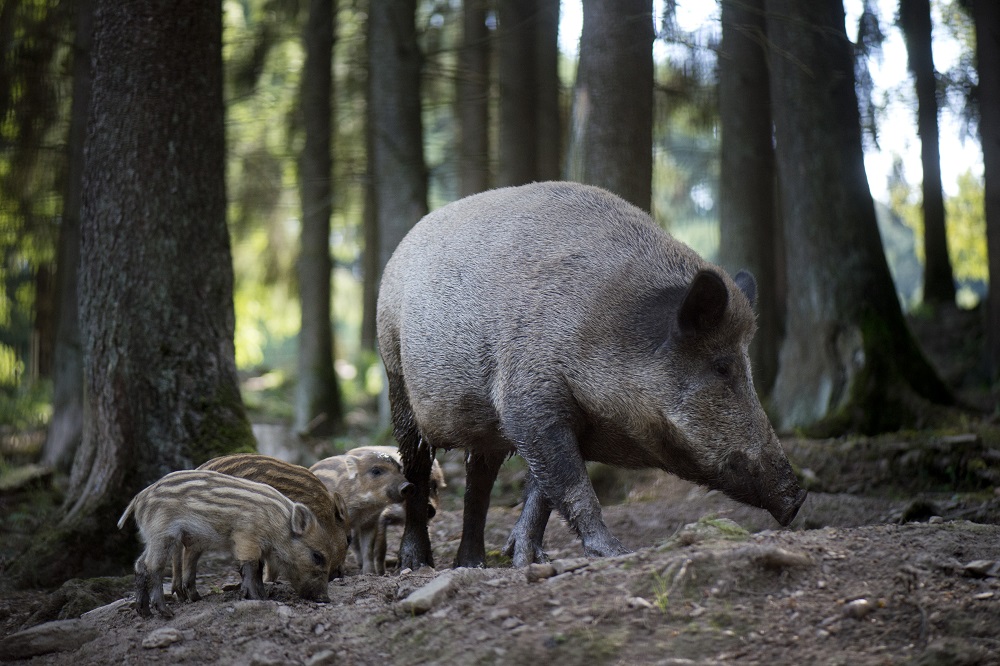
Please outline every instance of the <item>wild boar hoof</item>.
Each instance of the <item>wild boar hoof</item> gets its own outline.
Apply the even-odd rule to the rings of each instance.
[[[546,563],[550,561],[540,544],[531,543],[527,543],[523,540],[517,540],[512,536],[502,551],[503,555],[510,557],[514,568],[522,568],[534,563]]]

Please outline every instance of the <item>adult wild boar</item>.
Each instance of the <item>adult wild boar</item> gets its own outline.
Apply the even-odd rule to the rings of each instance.
[[[514,451],[526,460],[530,473],[524,508],[506,547],[516,567],[544,558],[541,541],[550,510],[555,507],[580,537],[587,556],[610,556],[628,552],[606,527],[584,463],[589,460],[630,468],[655,467],[722,491],[734,499],[768,510],[782,526],[791,523],[805,497],[753,388],[747,348],[755,331],[755,280],[746,272],[731,277],[659,228],[646,213],[601,189],[574,183],[548,182],[484,192],[452,203],[424,217],[404,238],[385,267],[377,308],[378,343],[387,370],[393,422],[407,478],[416,486],[408,502],[399,566],[414,568],[433,563],[426,523],[427,492],[432,448],[466,448],[467,476],[463,531],[455,565],[482,566],[485,560],[484,527],[492,485],[502,461]]]

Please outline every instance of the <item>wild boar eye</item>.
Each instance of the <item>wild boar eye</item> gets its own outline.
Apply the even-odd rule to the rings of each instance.
[[[715,373],[719,378],[726,379],[732,375],[731,364],[726,361],[718,361],[713,364],[713,369]]]
[[[321,567],[325,566],[326,562],[324,555],[318,552],[314,551],[312,553],[312,559],[315,565]]]

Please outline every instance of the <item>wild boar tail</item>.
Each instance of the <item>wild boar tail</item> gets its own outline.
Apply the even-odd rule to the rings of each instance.
[[[133,498],[124,511],[117,524],[118,529],[122,529],[129,516],[133,511],[137,498],[137,496]]]

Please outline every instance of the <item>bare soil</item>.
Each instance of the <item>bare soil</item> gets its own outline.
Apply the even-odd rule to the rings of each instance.
[[[974,493],[937,492],[905,495],[812,492],[790,529],[778,530],[769,515],[661,473],[594,474],[607,497],[623,500],[604,509],[609,527],[635,553],[624,557],[584,560],[579,542],[557,518],[550,520],[545,546],[561,575],[541,567],[511,569],[498,554],[518,514],[513,493],[520,470],[511,462],[491,509],[486,537],[495,568],[451,574],[457,585],[422,614],[407,610],[403,600],[449,570],[461,533],[461,479],[452,479],[452,491],[430,529],[438,568],[378,576],[360,574],[350,558],[346,577],[331,583],[329,605],[302,601],[283,582],[272,585],[268,601],[239,600],[236,573],[225,560],[204,560],[198,582],[205,599],[194,603],[171,602],[176,617],[142,620],[131,606],[130,578],[105,580],[103,594],[119,600],[90,612],[70,626],[71,647],[25,661],[66,665],[186,663],[255,664],[529,664],[537,661],[549,664],[1000,664],[1000,498],[990,489]],[[0,638],[43,620],[79,615],[66,605],[79,596],[65,590],[53,592],[9,592],[0,599]],[[16,636],[0,640],[0,653],[12,658]],[[920,522],[899,522],[917,506]],[[833,442],[794,442],[789,446],[831,446]],[[450,453],[445,471],[461,468]],[[143,647],[156,638],[169,645]]]
[[[204,559],[199,568],[200,602],[170,602],[175,617],[142,620],[131,606],[131,577],[70,581],[55,591],[13,591],[3,578],[4,565],[56,507],[44,492],[28,501],[0,493],[0,661],[25,654],[25,629],[42,634],[49,647],[24,662],[67,665],[211,663],[267,666],[281,664],[719,664],[1000,664],[1000,433],[996,425],[997,398],[984,383],[980,368],[981,312],[949,310],[910,322],[944,378],[960,389],[963,403],[993,411],[994,417],[975,417],[956,432],[920,432],[822,441],[782,439],[810,494],[790,529],[779,530],[770,515],[658,472],[620,473],[600,466],[591,469],[609,527],[634,553],[623,557],[585,560],[577,538],[554,516],[549,524],[544,545],[555,566],[512,569],[499,553],[518,514],[518,493],[523,471],[516,459],[506,465],[495,488],[486,533],[491,569],[451,571],[461,534],[462,463],[460,453],[440,454],[450,485],[430,530],[437,569],[362,576],[350,557],[345,578],[330,583],[328,605],[302,601],[283,582],[270,586],[268,601],[239,600],[236,573],[224,559]],[[446,578],[452,584],[421,613],[408,609],[410,595]]]

